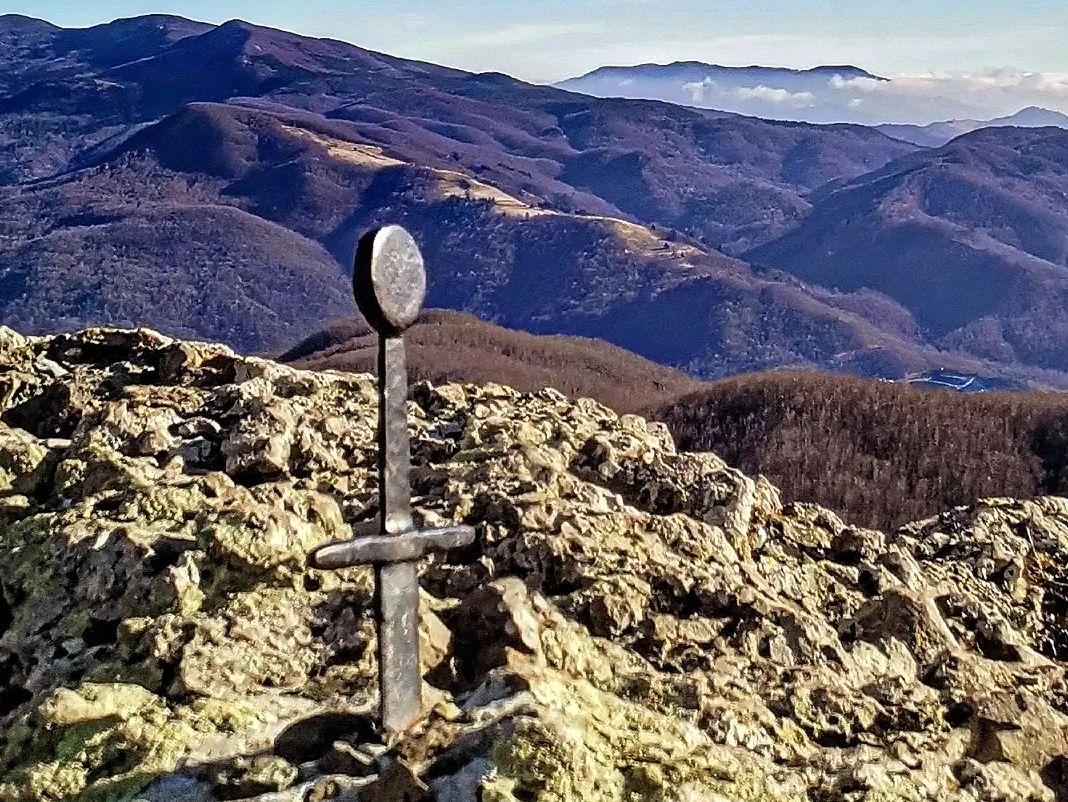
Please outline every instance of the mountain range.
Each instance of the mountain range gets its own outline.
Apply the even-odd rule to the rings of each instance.
[[[1004,125],[1068,127],[1068,117],[1058,111],[1038,107],[1043,104],[1063,107],[1063,97],[1055,88],[1057,79],[1045,80],[1037,73],[946,76],[901,76],[889,79],[852,65],[823,65],[806,70],[757,66],[736,67],[693,61],[680,61],[672,63],[601,67],[583,75],[558,82],[556,87],[601,97],[648,99],[774,119],[822,123],[855,123],[875,126],[893,136],[924,146],[940,146],[956,136],[981,127]],[[1004,115],[1004,109],[1021,109],[1014,114]]]
[[[1068,115],[1052,110],[1031,106],[1011,115],[987,120],[962,119],[932,123],[924,126],[897,124],[885,124],[876,126],[879,130],[895,138],[926,147],[939,147],[962,135],[982,128],[999,127],[1023,127],[1027,128],[1048,127],[1068,128]]]
[[[891,83],[887,79],[852,65],[822,65],[807,70],[757,66],[732,67],[695,61],[679,61],[668,64],[643,64],[631,66],[604,66],[580,76],[564,80],[555,84],[559,88],[600,97],[660,100],[681,105],[716,109],[754,116],[820,123],[831,123],[853,120],[860,122],[875,122],[845,89],[852,82],[869,82],[874,85]]]
[[[1019,361],[1062,370],[1068,368],[1068,186],[1068,133],[1059,129],[990,128],[968,134],[939,149],[912,154],[866,176],[819,192],[813,212],[792,232],[747,254],[750,259],[783,268],[806,280],[846,289],[864,287],[884,293],[908,308],[929,338],[945,349],[958,349],[1004,362]]]
[[[0,25],[0,321],[31,333],[85,324],[148,324],[174,334],[225,341],[245,351],[279,351],[351,312],[347,275],[355,240],[368,226],[401,222],[421,241],[430,270],[429,302],[525,331],[600,337],[655,361],[708,378],[788,363],[894,377],[931,368],[948,368],[1056,384],[1066,383],[1059,289],[1064,275],[1062,191],[1068,131],[1007,129],[953,143],[961,187],[998,187],[1005,203],[995,208],[948,197],[937,180],[918,185],[912,207],[873,201],[892,182],[944,170],[947,156],[862,126],[777,122],[656,101],[595,98],[490,73],[477,74],[388,56],[332,40],[312,39],[235,20],[216,27],[169,16],[140,17],[75,31],[8,14]],[[926,234],[909,244],[908,258],[943,281],[974,280],[974,303],[944,308],[890,281],[864,237],[890,239],[913,216]],[[859,249],[855,270],[818,268],[818,249]],[[993,339],[985,333],[1011,319],[1012,331]],[[841,247],[815,235],[816,228],[841,238]]]

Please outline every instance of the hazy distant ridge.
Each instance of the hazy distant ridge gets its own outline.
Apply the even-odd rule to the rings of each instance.
[[[1045,107],[1068,112],[1068,100],[1056,91],[1057,81],[1041,81],[1042,76],[1032,73],[999,74],[996,89],[985,75],[943,77],[884,77],[853,65],[821,65],[807,70],[756,65],[732,67],[695,61],[679,61],[669,64],[641,64],[630,66],[606,66],[558,83],[558,87],[595,96],[651,99],[767,118],[823,123],[893,124],[896,136],[926,146],[939,146],[954,136],[989,124],[1022,125],[1063,125],[1060,114]],[[929,121],[958,120],[960,124],[938,122],[928,125]]]
[[[1052,110],[1035,107],[1028,107],[1014,114],[989,120],[975,120],[969,119],[944,121],[922,126],[895,124],[887,124],[876,127],[891,137],[926,147],[939,147],[959,136],[982,128],[999,127],[1025,127],[1029,128],[1048,127],[1068,128],[1068,115]]]

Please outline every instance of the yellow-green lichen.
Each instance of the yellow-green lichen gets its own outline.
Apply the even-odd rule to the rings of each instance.
[[[127,799],[155,777],[174,770],[179,761],[204,736],[186,718],[170,708],[163,699],[139,686],[120,683],[85,683],[74,689],[59,689],[45,698],[35,711],[31,752],[48,757],[15,770],[0,788],[0,799],[4,802],[100,802]]]
[[[599,690],[589,683],[549,671],[541,671],[531,678],[530,692],[545,711],[536,718],[517,718],[513,731],[496,744],[491,758],[493,770],[483,782],[483,798],[493,800],[534,799],[538,802],[623,802],[646,800],[681,802],[717,792],[730,799],[766,802],[804,799],[803,790],[794,782],[776,780],[774,766],[746,752],[715,744],[695,726]]]

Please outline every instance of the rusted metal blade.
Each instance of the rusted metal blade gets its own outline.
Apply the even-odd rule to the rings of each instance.
[[[379,341],[378,368],[379,411],[378,428],[379,508],[383,534],[400,534],[414,529],[410,506],[410,447],[407,423],[407,380],[404,342],[400,336],[382,336]]]
[[[417,564],[413,562],[400,562],[376,566],[376,587],[378,619],[378,648],[380,691],[380,716],[383,729],[389,733],[399,733],[408,729],[418,718],[422,712],[421,677],[418,624],[419,616],[419,592]]]
[[[399,732],[408,728],[422,709],[418,627],[419,586],[416,563],[409,561],[376,566],[381,721],[384,729],[390,732]],[[407,426],[407,383],[404,343],[400,336],[380,336],[378,366],[379,392],[378,455],[381,540],[392,540],[399,544],[408,539],[413,528],[410,504],[410,447]]]

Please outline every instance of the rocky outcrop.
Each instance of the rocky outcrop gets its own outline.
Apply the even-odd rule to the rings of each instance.
[[[663,426],[550,391],[522,394],[502,386],[418,386],[410,404],[416,511],[426,523],[469,522],[477,526],[477,545],[429,562],[422,572],[426,719],[404,738],[383,744],[372,725],[376,672],[370,570],[320,572],[306,564],[309,550],[375,518],[374,383],[369,376],[304,372],[143,331],[92,330],[45,339],[0,330],[0,732],[0,801],[18,800],[465,800],[1021,800],[1068,800],[1068,500],[989,500],[886,534],[849,526],[824,508],[781,502],[774,486],[731,469],[714,455],[677,453]]]

